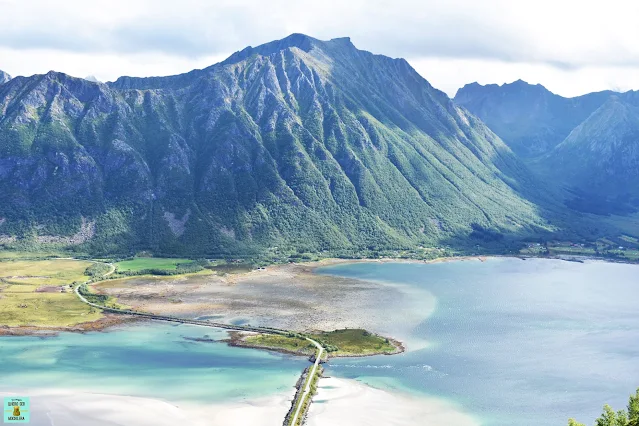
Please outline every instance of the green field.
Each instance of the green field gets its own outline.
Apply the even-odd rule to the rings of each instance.
[[[143,257],[132,259],[115,263],[118,273],[136,273],[148,270],[157,270],[176,271],[179,264],[191,264],[194,262],[190,259],[176,258],[165,258]]]
[[[42,260],[50,258],[65,257],[65,256],[62,252],[46,251],[22,251],[4,250],[0,250],[0,261],[9,260],[29,260],[27,259],[36,260]]]
[[[307,355],[315,353],[315,346],[302,336],[307,336],[321,343],[332,356],[348,356],[382,354],[389,354],[398,352],[397,347],[389,340],[361,329],[345,329],[327,332],[308,334],[291,334],[287,336],[264,334],[248,336],[243,339],[243,344],[253,347],[272,349]]]
[[[71,326],[101,318],[101,313],[80,301],[74,293],[71,284],[75,282],[82,282],[88,279],[83,273],[92,263],[83,261],[60,259],[59,260],[9,261],[0,261],[0,325],[11,326],[34,326],[57,327]]]

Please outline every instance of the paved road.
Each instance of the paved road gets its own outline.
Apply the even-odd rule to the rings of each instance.
[[[300,415],[306,399],[310,397],[312,379],[316,373],[322,358],[324,349],[318,342],[309,338],[305,339],[309,341],[315,345],[318,351],[315,362],[308,375],[306,385],[300,397],[300,400],[291,422],[290,425],[295,426],[296,422]]]

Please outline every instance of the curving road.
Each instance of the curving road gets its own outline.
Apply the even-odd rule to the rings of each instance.
[[[242,331],[249,331],[269,334],[284,335],[290,334],[288,330],[259,327],[246,326],[200,320],[186,319],[182,318],[144,313],[128,310],[106,307],[90,302],[80,293],[79,288],[83,285],[92,283],[92,279],[76,286],[74,290],[79,299],[83,302],[93,307],[109,312],[142,317],[147,319],[181,323],[208,327]],[[289,425],[295,426],[297,421],[303,414],[303,409],[305,401],[311,397],[311,385],[314,378],[324,353],[324,349],[320,343],[306,336],[305,339],[313,344],[317,349],[316,357],[314,365],[309,371],[304,389],[299,395],[297,407]],[[111,270],[102,276],[103,279],[115,273],[116,267],[110,263],[104,263],[110,266]],[[98,262],[94,261],[94,263],[103,263]],[[292,402],[295,404],[296,400]]]

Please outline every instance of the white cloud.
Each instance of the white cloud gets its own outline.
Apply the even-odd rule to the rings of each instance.
[[[0,0],[0,68],[12,74],[29,74],[54,69],[81,76],[92,74],[109,81],[120,75],[166,75],[206,66],[237,50],[283,37],[293,32],[301,32],[323,39],[347,36],[360,48],[395,57],[406,57],[433,84],[452,94],[458,86],[471,81],[499,83],[519,79],[541,83],[561,94],[570,95],[608,88],[639,88],[635,75],[639,74],[639,27],[635,22],[639,12],[639,1],[609,0],[605,2],[569,0],[338,0],[214,0],[93,0],[89,2],[77,0]]]

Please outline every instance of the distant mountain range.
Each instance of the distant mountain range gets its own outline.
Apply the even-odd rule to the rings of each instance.
[[[634,212],[639,206],[639,92],[618,93],[609,91],[593,93],[573,98],[565,98],[552,93],[540,85],[531,85],[522,81],[518,81],[511,84],[483,86],[475,83],[464,86],[455,97],[455,102],[479,117],[536,171],[539,177],[553,184],[558,184],[567,189],[566,201],[569,206],[578,210],[601,214]]]
[[[442,244],[478,244],[511,235],[521,238],[550,231],[553,206],[544,199],[543,188],[514,153],[483,122],[430,85],[407,62],[359,50],[346,38],[322,41],[296,33],[284,39],[239,51],[217,65],[176,76],[145,78],[124,77],[107,84],[79,79],[57,72],[4,80],[0,87],[0,245],[59,244],[97,253],[117,253],[148,249],[157,253],[197,255],[247,253],[286,248],[299,251],[376,250]],[[546,125],[554,139],[540,153],[558,145],[571,131],[565,126],[554,127]],[[492,114],[494,107],[479,110],[461,97],[457,102],[480,115]],[[584,121],[574,117],[574,127]]]

